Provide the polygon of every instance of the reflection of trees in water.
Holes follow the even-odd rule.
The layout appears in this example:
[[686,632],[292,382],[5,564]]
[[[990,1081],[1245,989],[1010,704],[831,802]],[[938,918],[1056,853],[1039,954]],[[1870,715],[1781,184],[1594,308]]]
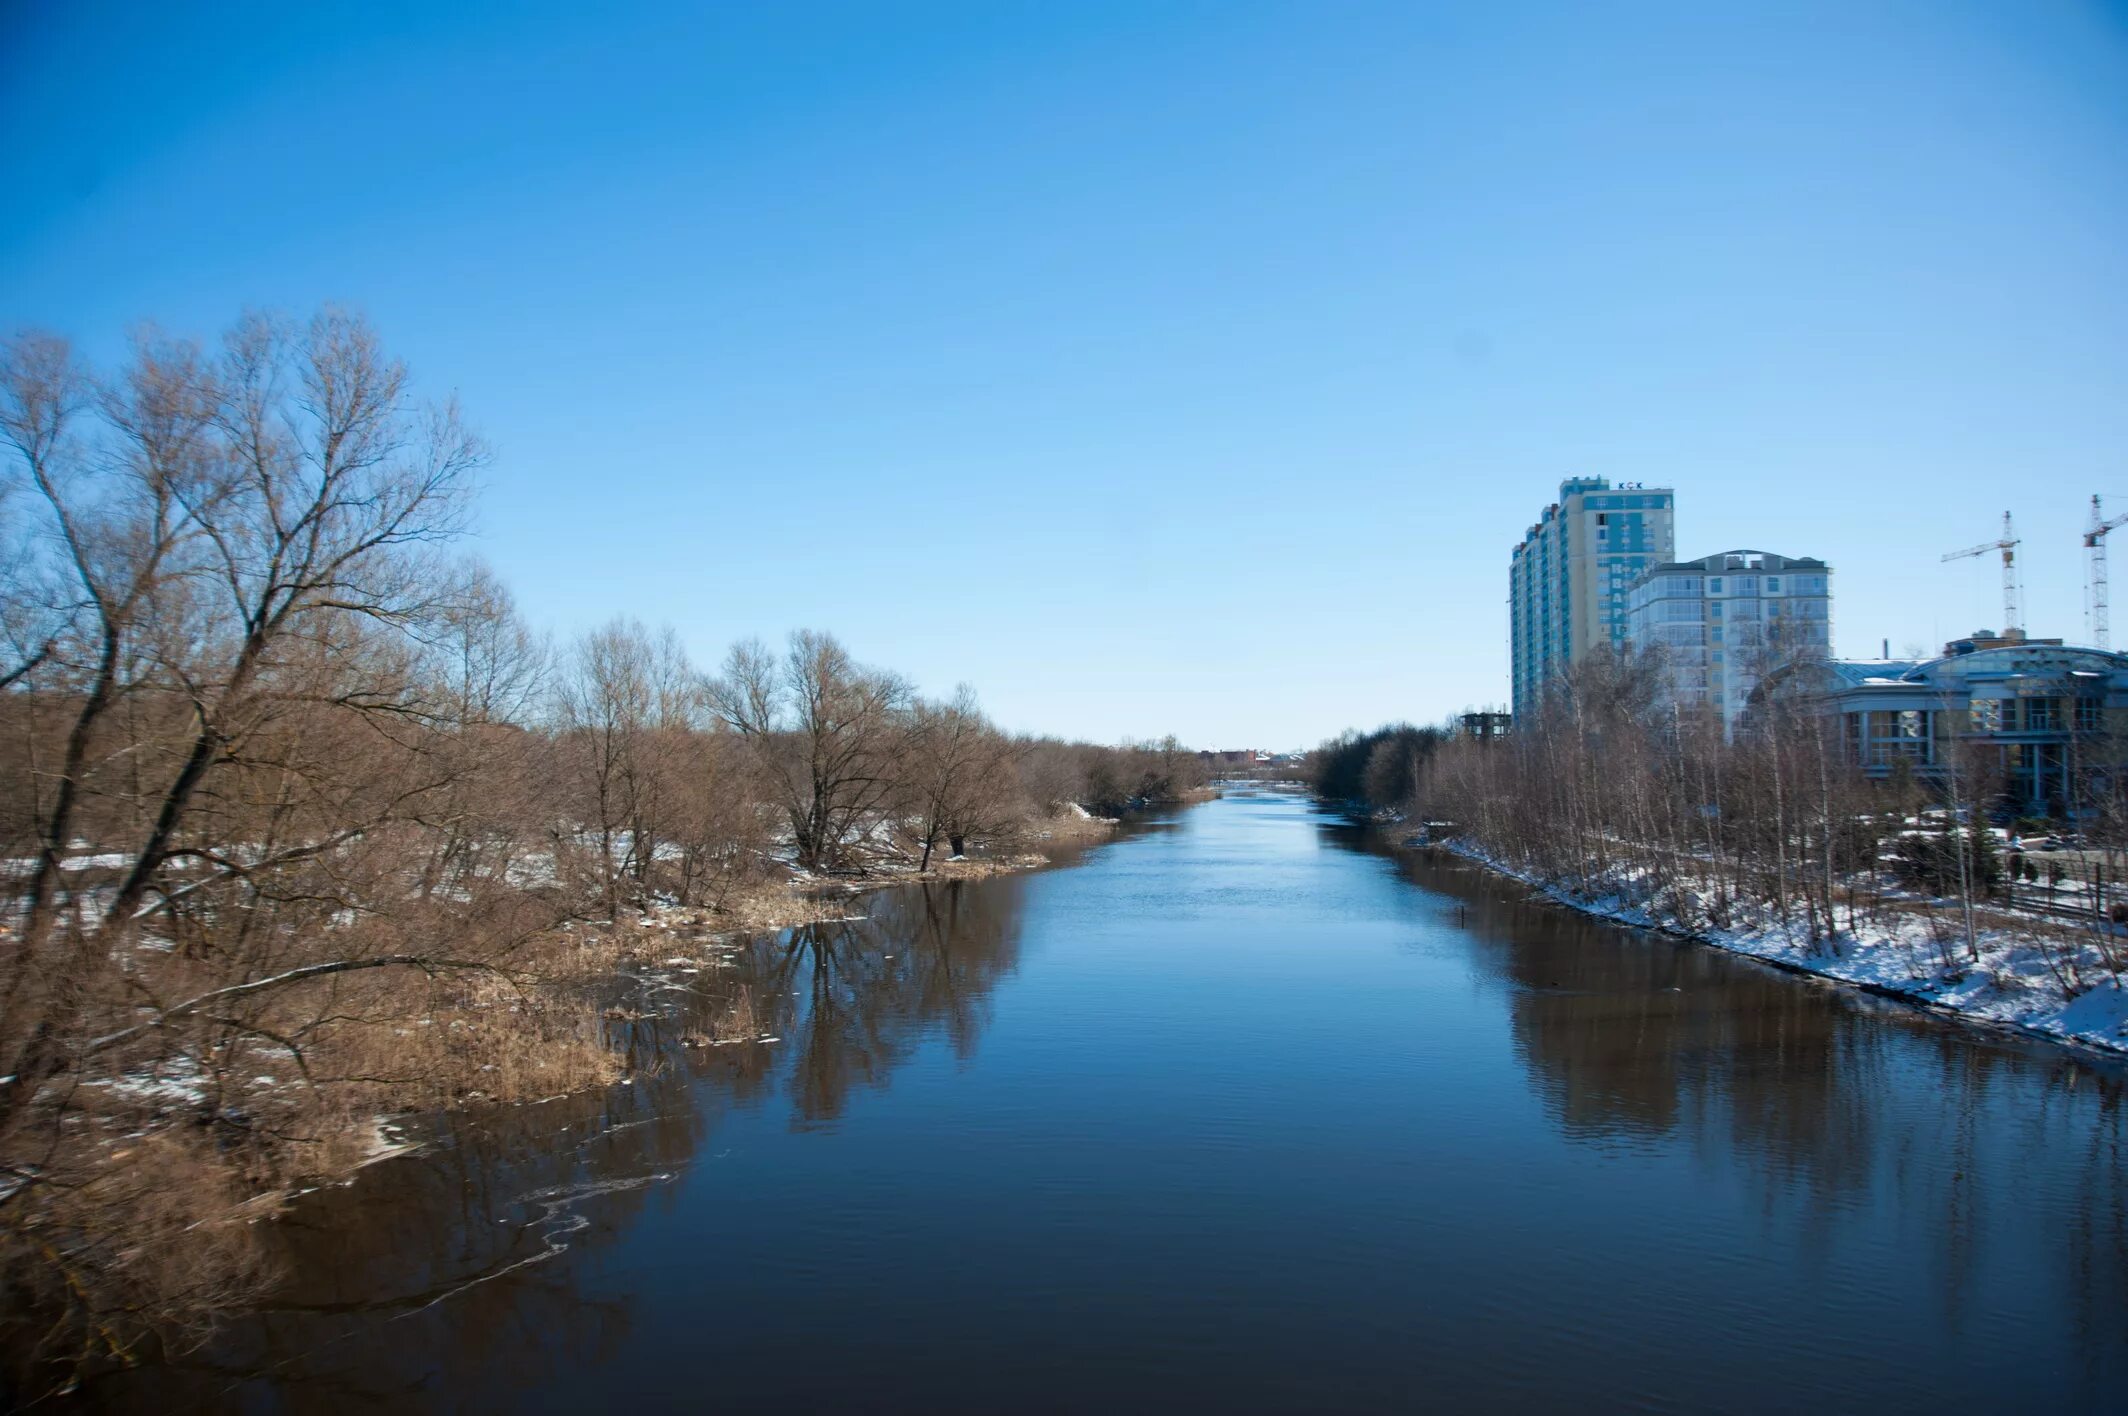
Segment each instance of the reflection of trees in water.
[[[597,1243],[625,1229],[662,1181],[689,1165],[710,1131],[704,1088],[739,1102],[764,1102],[786,1084],[798,1125],[841,1116],[857,1087],[882,1084],[935,1031],[962,1057],[972,1055],[993,986],[1017,965],[1023,880],[935,883],[871,896],[868,918],[805,927],[752,940],[722,968],[688,977],[678,991],[637,990],[637,1001],[662,1000],[663,1010],[615,1030],[639,1067],[632,1085],[532,1106],[441,1116],[425,1152],[367,1170],[353,1186],[306,1199],[270,1231],[290,1276],[268,1306],[232,1322],[206,1351],[99,1378],[84,1395],[112,1408],[188,1409],[257,1400],[269,1382],[302,1411],[363,1411],[436,1397],[436,1373],[449,1371],[447,1389],[503,1410],[559,1366],[596,1364],[617,1349],[631,1322],[630,1301],[585,1295],[570,1265],[540,1261],[555,1246]],[[727,1016],[744,990],[762,1032],[781,1043],[690,1049],[682,1040]]]
[[[620,1001],[643,1016],[616,1028],[617,1042],[636,1068],[685,1069],[741,1104],[761,1104],[779,1088],[788,1085],[797,1124],[832,1121],[842,1115],[856,1088],[881,1085],[934,1032],[943,1033],[959,1057],[971,1056],[983,1024],[990,990],[1016,967],[1026,881],[1018,876],[975,882],[934,882],[881,892],[866,899],[866,916],[807,925],[754,938],[695,974],[655,970],[638,978]],[[746,1036],[776,1038],[773,1044],[750,1044]]]
[[748,990],[764,1030],[784,1040],[777,1048],[730,1049],[746,1054],[736,1071],[742,1087],[760,1078],[749,1070],[784,1066],[798,1125],[838,1119],[858,1087],[882,1085],[931,1033],[944,1033],[959,1057],[972,1056],[992,988],[1017,966],[1024,881],[1003,879],[975,884],[945,882],[882,894],[864,919],[804,926],[752,944],[737,969],[723,974],[703,1002],[714,1013],[740,989]]
[[1566,1135],[1594,1144],[1631,1146],[1682,1135],[1705,1155],[1741,1154],[1770,1216],[1791,1196],[1806,1243],[1832,1246],[1845,1214],[1890,1196],[1888,1213],[1912,1224],[1913,1260],[1936,1273],[1948,1321],[1959,1326],[1974,1309],[1984,1263],[2028,1261],[2057,1269],[2074,1322],[2090,1328],[2092,1354],[2120,1341],[2106,1325],[2128,1302],[2128,1105],[2121,1077],[2092,1069],[2066,1054],[2000,1044],[1889,1004],[1858,1006],[1854,997],[1696,947],[1637,939],[1588,918],[1526,900],[1520,888],[1459,864],[1406,859],[1406,875],[1461,902],[1461,918],[1509,986],[1513,1033],[1531,1082]]
[[453,1387],[489,1394],[498,1408],[537,1384],[556,1360],[593,1360],[615,1347],[630,1321],[626,1301],[588,1301],[559,1266],[539,1261],[551,1248],[611,1234],[629,1222],[657,1181],[685,1164],[703,1138],[702,1116],[676,1096],[677,1084],[648,1079],[628,1087],[536,1105],[441,1117],[425,1151],[366,1170],[352,1186],[309,1198],[267,1231],[288,1276],[268,1304],[229,1323],[206,1350],[97,1379],[84,1392],[90,1402],[118,1409],[201,1409],[261,1401],[259,1381],[278,1385],[304,1411],[370,1411],[426,1392],[439,1370],[451,1370]]

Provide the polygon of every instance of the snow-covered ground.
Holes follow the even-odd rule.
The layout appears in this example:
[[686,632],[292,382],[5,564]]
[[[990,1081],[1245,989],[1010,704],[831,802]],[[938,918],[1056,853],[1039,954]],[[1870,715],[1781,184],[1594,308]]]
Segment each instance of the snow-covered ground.
[[[1812,942],[1800,925],[1783,925],[1777,918],[1738,928],[1682,927],[1625,888],[1584,894],[1544,881],[1462,841],[1440,842],[1447,850],[1518,880],[1575,909],[1626,924],[1655,929],[1965,1017],[2116,1052],[2128,1052],[2128,992],[2106,968],[2097,939],[2062,932],[2045,939],[2033,929],[1980,928],[1974,941],[1978,960],[1968,957],[1962,924],[1947,944],[1939,934],[1948,917],[1939,912],[1934,931],[1925,912],[1901,909],[1853,934]],[[2068,965],[2091,986],[2071,996],[2062,979]],[[2128,936],[2112,941],[2115,952],[2128,952]]]

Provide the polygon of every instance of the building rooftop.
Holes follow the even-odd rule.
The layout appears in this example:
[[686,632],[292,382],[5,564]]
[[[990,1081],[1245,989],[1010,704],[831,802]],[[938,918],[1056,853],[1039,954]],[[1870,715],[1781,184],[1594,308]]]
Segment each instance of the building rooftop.
[[1528,527],[1523,538],[1511,550],[1518,555],[1542,532],[1545,524],[1558,516],[1564,498],[1575,495],[1607,493],[1656,494],[1675,495],[1675,488],[1670,486],[1653,486],[1638,482],[1611,483],[1604,477],[1577,477],[1563,480],[1559,487],[1561,500],[1548,504],[1538,520]]
[[1978,648],[1970,647],[1971,641],[1953,641],[1939,657],[1923,660],[1810,660],[1788,666],[1761,680],[1760,694],[1780,682],[1793,683],[1812,695],[1861,689],[1898,692],[1954,681],[2003,682],[2024,678],[2104,677],[2128,672],[2128,653],[2067,644],[2058,639],[1997,641]]
[[1771,570],[1777,572],[1830,570],[1828,564],[1814,557],[1791,557],[1757,550],[1737,549],[1695,559],[1671,562],[1650,567],[1648,574],[1667,572],[1706,572],[1712,570]]

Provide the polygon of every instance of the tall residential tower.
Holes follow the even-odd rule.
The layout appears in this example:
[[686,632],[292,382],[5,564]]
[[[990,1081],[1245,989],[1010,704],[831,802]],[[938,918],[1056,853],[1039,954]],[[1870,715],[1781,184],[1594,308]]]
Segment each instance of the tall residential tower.
[[1597,650],[1622,652],[1627,646],[1628,587],[1649,568],[1669,561],[1674,554],[1674,490],[1627,483],[1614,487],[1604,478],[1577,478],[1562,482],[1558,501],[1547,508],[1511,554],[1510,616],[1513,710],[1519,716],[1536,708],[1547,683]]

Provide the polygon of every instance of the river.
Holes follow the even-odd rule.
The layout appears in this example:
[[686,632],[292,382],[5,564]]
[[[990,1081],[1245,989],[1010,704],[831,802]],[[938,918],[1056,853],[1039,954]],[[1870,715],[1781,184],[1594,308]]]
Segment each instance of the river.
[[[1530,901],[1521,888],[1447,858],[1390,857],[1304,797],[1243,790],[1131,831],[1063,870],[871,895],[864,919],[756,940],[734,967],[647,981],[667,1015],[628,1026],[643,1071],[613,1092],[437,1121],[428,1147],[301,1200],[274,1232],[293,1274],[267,1308],[231,1323],[205,1348],[90,1383],[76,1402],[109,1409],[300,1411],[848,1410],[949,1412],[1166,1410],[2102,1411],[2128,1400],[2128,1164],[2120,1071]],[[724,1007],[743,984],[773,1044],[682,1047],[690,1011]]]

